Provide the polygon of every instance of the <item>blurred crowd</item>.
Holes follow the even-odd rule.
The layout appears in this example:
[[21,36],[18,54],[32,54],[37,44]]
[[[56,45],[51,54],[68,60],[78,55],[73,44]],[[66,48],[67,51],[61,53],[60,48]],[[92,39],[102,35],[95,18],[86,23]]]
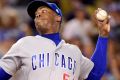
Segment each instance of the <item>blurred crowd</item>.
[[[63,20],[61,26],[60,32],[63,39],[67,42],[71,44],[77,45],[80,49],[82,51],[83,55],[89,58],[91,57],[92,53],[94,53],[96,43],[99,35],[97,27],[92,17],[95,9],[100,8],[101,8],[107,11],[111,16],[110,22],[111,24],[111,31],[109,36],[108,51],[108,66],[106,72],[103,77],[102,80],[120,80],[120,1],[118,0],[42,0],[44,1],[48,1],[55,2],[61,9],[63,13]],[[10,48],[16,41],[23,37],[28,36],[33,36],[38,34],[35,28],[34,21],[28,16],[27,11],[26,9],[29,2],[33,0],[0,0],[0,57],[2,57]]]

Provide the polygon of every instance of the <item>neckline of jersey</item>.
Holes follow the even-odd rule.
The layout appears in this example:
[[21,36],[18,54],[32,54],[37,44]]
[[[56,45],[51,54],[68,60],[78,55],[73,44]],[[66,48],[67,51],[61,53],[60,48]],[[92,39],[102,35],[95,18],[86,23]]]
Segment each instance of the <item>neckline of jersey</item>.
[[[57,35],[61,35],[59,33],[55,33],[59,38],[59,40],[58,38],[59,42],[57,46],[54,41],[44,36],[40,35],[37,35],[34,37],[38,38],[43,37],[50,40],[51,41],[56,45],[56,50],[60,48],[62,45],[63,44],[66,42],[64,40],[60,38],[61,37]],[[54,35],[54,37],[55,37],[55,36]]]
[[60,34],[58,33],[54,33],[50,34],[46,34],[42,35],[41,36],[49,39],[53,41],[56,45],[57,46],[60,42],[61,41]]

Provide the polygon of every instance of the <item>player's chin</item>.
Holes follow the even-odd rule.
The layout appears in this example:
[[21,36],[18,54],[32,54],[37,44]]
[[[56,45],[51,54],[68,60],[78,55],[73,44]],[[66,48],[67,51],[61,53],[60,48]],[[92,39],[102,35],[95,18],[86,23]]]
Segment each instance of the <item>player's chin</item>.
[[44,27],[36,27],[37,31],[42,34],[46,34],[48,31],[48,29]]
[[36,27],[36,29],[46,29],[45,26],[41,25],[42,24],[37,24]]
[[45,24],[39,24],[41,23],[37,24],[36,25],[36,29],[39,31],[44,31],[48,30]]

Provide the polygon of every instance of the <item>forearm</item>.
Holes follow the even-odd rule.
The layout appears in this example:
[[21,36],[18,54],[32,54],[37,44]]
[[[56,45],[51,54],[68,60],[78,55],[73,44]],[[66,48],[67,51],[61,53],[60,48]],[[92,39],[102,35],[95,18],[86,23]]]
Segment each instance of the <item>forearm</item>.
[[99,36],[96,47],[95,51],[91,58],[91,60],[94,64],[94,67],[90,73],[88,79],[86,80],[92,80],[90,79],[95,80],[100,80],[100,79],[104,73],[106,69],[107,65],[107,46],[108,38],[102,37]]

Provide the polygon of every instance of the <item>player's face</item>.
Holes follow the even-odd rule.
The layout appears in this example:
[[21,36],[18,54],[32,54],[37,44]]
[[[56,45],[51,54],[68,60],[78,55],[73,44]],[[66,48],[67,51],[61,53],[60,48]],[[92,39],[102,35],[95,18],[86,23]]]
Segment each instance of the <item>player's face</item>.
[[49,30],[49,34],[51,30],[52,32],[54,28],[53,29],[53,25],[57,22],[56,21],[55,15],[56,17],[57,15],[55,12],[48,8],[44,6],[40,7],[39,7],[36,12],[35,15],[35,21],[34,19],[37,30],[43,34],[47,33]]

